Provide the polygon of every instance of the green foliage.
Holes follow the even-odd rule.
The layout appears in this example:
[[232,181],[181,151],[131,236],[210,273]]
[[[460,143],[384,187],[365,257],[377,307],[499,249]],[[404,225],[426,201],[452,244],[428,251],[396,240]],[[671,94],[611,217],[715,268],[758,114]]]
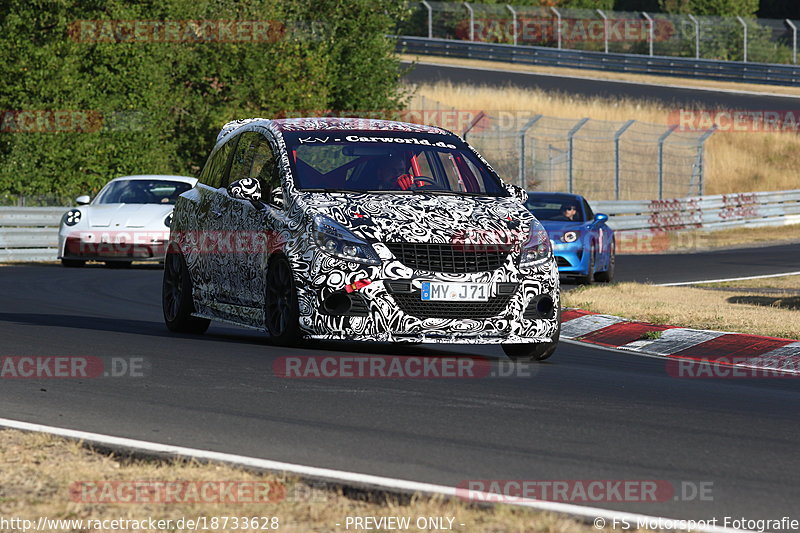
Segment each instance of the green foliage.
[[[0,66],[0,110],[39,111],[38,115],[3,112],[0,128],[0,195],[74,195],[97,191],[107,180],[123,174],[150,173],[197,174],[222,124],[234,118],[292,116],[338,110],[391,110],[403,105],[403,96],[399,91],[400,67],[393,54],[394,44],[385,36],[407,12],[393,0],[250,0],[242,3],[217,0],[9,0],[0,15],[0,48],[5,54]],[[119,32],[122,26],[101,25],[109,21],[269,21],[270,38],[252,42],[236,39],[155,38]],[[114,28],[117,34],[93,33],[92,28]],[[98,21],[82,27],[79,21]]]
[[729,16],[754,16],[759,8],[759,0],[659,0],[662,10],[668,13],[702,15]]

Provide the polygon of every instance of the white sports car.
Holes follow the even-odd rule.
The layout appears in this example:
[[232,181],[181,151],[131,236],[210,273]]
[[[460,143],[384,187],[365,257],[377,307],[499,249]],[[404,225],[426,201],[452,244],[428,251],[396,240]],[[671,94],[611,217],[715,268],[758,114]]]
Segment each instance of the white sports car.
[[165,175],[138,175],[117,178],[109,182],[91,202],[89,196],[81,196],[75,199],[78,206],[69,210],[62,218],[59,231],[59,258],[65,267],[81,267],[89,260],[104,261],[108,267],[127,267],[134,261],[163,261],[169,236],[173,209],[178,196],[194,187],[198,179],[190,177]]

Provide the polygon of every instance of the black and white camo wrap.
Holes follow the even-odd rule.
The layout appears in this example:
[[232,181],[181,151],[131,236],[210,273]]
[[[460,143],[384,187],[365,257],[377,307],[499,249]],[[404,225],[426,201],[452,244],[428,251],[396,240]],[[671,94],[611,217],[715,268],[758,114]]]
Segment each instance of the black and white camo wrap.
[[[201,184],[178,200],[172,225],[173,242],[185,256],[192,278],[197,314],[265,330],[263,307],[265,276],[270,254],[281,253],[288,258],[296,280],[301,329],[307,338],[398,342],[413,341],[477,344],[541,342],[549,340],[557,331],[557,319],[523,319],[522,314],[533,298],[548,294],[559,307],[559,274],[553,256],[532,267],[518,267],[518,250],[509,254],[501,268],[485,272],[454,274],[416,270],[398,261],[384,242],[453,243],[455,239],[491,239],[515,234],[518,243],[525,243],[533,216],[513,197],[464,197],[429,194],[399,195],[378,195],[351,193],[308,193],[295,189],[284,131],[350,130],[398,131],[453,136],[450,132],[434,127],[377,120],[347,119],[305,119],[275,120],[254,119],[227,124],[218,138],[218,146],[241,131],[262,131],[271,142],[276,153],[284,189],[283,209],[272,207],[257,212],[243,202],[233,202],[221,225],[231,230],[264,235],[261,252],[244,259],[243,254],[202,254],[202,237],[192,231],[197,210],[203,201],[213,203],[218,193]],[[412,280],[413,289],[419,289],[423,281],[449,281],[491,284],[512,283],[519,284],[504,312],[490,319],[419,318],[403,312],[383,282],[397,279]],[[324,252],[312,241],[313,218],[317,213],[328,217],[372,245],[382,262],[378,265],[368,265],[339,259]],[[369,316],[333,316],[320,311],[324,298],[362,279],[372,282],[359,290],[369,308]]]

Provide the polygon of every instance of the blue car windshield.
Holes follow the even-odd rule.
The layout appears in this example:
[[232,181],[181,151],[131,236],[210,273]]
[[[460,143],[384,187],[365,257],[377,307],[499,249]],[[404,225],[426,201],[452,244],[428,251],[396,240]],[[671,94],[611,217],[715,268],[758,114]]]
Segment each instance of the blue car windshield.
[[509,196],[499,178],[465,145],[455,136],[389,131],[353,131],[334,130],[330,131],[285,132],[295,184],[299,190],[333,192],[412,193],[487,196]]
[[575,222],[586,222],[586,217],[582,205],[574,196],[567,195],[547,194],[530,194],[528,200],[525,205],[533,214],[537,219],[541,220]]

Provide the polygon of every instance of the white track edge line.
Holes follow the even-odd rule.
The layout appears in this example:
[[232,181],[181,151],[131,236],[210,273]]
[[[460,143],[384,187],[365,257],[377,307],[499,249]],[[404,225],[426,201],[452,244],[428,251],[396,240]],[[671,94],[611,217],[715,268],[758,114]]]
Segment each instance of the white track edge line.
[[[539,76],[584,80],[600,82],[617,83],[650,87],[663,87],[676,89],[706,91],[707,92],[718,92],[754,96],[759,96],[795,99],[800,99],[800,95],[795,95],[721,88],[701,87],[668,84],[650,83],[627,80],[620,80],[600,78],[595,78],[588,76],[571,75],[552,73],[544,73],[528,71],[509,70],[498,68],[457,65],[442,63],[417,61],[416,64],[422,65],[477,70],[515,74],[525,74]],[[536,67],[548,67],[545,65],[530,65],[518,63],[512,63],[516,65],[522,65]],[[481,59],[468,58],[466,59],[479,60]],[[403,61],[410,64],[413,61]]]
[[709,280],[704,280],[685,282],[665,283],[655,285],[657,286],[678,286],[699,284],[716,283],[734,281],[757,279],[762,279],[796,275],[800,275],[800,271],[794,271],[794,272],[749,276],[729,278]]
[[[295,464],[225,453],[164,444],[44,425],[8,419],[0,418],[0,426],[25,431],[47,433],[67,438],[128,449],[175,454],[194,458],[235,464],[267,470],[291,473],[306,476],[363,484],[390,489],[429,493],[459,498],[455,487],[385,477]],[[523,507],[587,518],[597,518],[627,520],[634,522],[683,524],[687,526],[694,521],[686,519],[678,519],[631,513],[571,504],[528,499],[515,502],[499,502]],[[696,527],[692,530],[710,533],[735,533],[748,531],[714,526]],[[497,494],[477,493],[488,498],[498,498]]]

